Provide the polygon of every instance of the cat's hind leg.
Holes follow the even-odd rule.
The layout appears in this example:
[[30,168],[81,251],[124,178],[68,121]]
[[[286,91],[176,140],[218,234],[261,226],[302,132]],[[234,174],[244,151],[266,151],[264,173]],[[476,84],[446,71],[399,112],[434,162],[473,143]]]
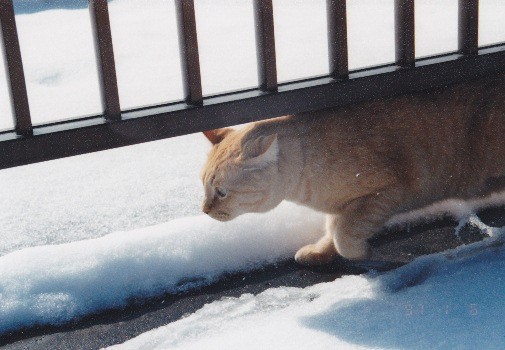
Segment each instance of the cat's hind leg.
[[338,255],[337,251],[334,244],[333,231],[333,220],[332,215],[328,215],[326,219],[326,227],[325,234],[317,243],[307,245],[298,250],[295,256],[295,261],[300,264],[308,266],[315,266],[329,263],[335,259]]
[[333,233],[334,243],[337,251],[343,258],[354,260],[362,260],[367,259],[370,255],[370,248],[367,240],[380,231],[386,221],[395,213],[399,211],[401,200],[401,192],[400,188],[389,188],[356,199],[347,204],[338,215],[333,216],[333,222],[329,224],[335,229]]
[[392,215],[399,211],[404,195],[401,187],[391,186],[351,201],[340,210],[338,214],[326,216],[326,233],[318,242],[304,246],[295,254],[295,260],[302,265],[315,266],[330,263],[339,255],[349,260],[366,260],[370,255],[370,248],[367,240],[378,232]]

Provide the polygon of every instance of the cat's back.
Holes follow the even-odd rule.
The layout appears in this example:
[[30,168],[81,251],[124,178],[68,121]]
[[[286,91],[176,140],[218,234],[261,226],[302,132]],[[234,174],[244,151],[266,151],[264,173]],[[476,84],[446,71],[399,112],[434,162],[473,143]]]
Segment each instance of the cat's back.
[[305,157],[316,169],[328,169],[323,176],[329,177],[334,172],[349,168],[349,174],[361,173],[359,169],[371,169],[380,175],[381,170],[398,173],[405,179],[412,179],[419,188],[428,188],[436,184],[448,194],[452,194],[469,183],[481,183],[486,177],[502,175],[505,169],[505,140],[502,136],[505,132],[505,83],[502,75],[432,91],[406,95],[349,106],[306,113],[280,120],[278,124],[290,130],[289,136],[301,143]]
[[430,147],[450,148],[453,142],[460,144],[467,141],[469,136],[477,139],[472,141],[480,141],[479,136],[497,134],[505,129],[505,80],[503,76],[498,76],[427,92],[423,92],[363,103],[355,105],[306,113],[291,117],[290,122],[298,128],[298,133],[314,141],[321,140],[337,147],[346,144],[362,145],[367,142],[378,143],[386,143],[391,142],[406,145],[415,143],[420,148]]
[[405,95],[348,106],[298,114],[255,123],[248,128],[247,134],[277,133],[288,141],[301,143],[309,159],[332,161],[331,155],[341,156],[341,152],[348,149],[375,151],[376,154],[386,154],[389,158],[393,153],[397,157],[403,156],[419,162],[427,158],[433,164],[437,162],[435,158],[445,162],[448,156],[456,160],[463,155],[475,162],[480,158],[495,158],[499,164],[505,155],[505,142],[502,136],[505,132],[505,80],[503,75],[492,77],[431,91]]

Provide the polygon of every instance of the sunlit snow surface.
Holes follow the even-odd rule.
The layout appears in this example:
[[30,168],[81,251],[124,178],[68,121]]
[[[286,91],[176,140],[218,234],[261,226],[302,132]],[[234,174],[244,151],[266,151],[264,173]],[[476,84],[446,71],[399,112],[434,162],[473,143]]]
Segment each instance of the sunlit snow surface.
[[181,218],[159,225],[127,232],[117,232],[100,238],[69,243],[28,248],[8,254],[0,258],[0,333],[20,327],[40,323],[58,324],[75,317],[109,308],[122,306],[133,298],[144,298],[169,292],[185,291],[189,288],[209,284],[226,272],[248,271],[292,256],[301,245],[310,243],[318,238],[323,221],[323,215],[292,204],[286,203],[266,215],[252,214],[243,216],[231,222],[222,223],[205,216]]
[[373,273],[361,276],[347,276],[330,283],[323,283],[302,289],[285,287],[268,290],[256,296],[245,294],[238,298],[226,298],[207,305],[193,314],[178,321],[143,334],[113,349],[326,349],[503,349],[505,345],[505,325],[503,321],[505,286],[505,252],[503,238],[474,244],[451,252],[424,257],[394,271],[376,277]]
[[[59,323],[88,313],[122,305],[130,299],[182,290],[214,281],[225,272],[244,271],[291,256],[299,247],[314,240],[322,226],[322,216],[307,209],[286,204],[266,215],[250,215],[224,225],[199,215],[202,192],[198,176],[209,146],[201,134],[188,136],[0,171],[0,332],[38,323]],[[164,343],[172,333],[174,347],[203,348],[228,344],[232,349],[249,327],[256,338],[249,347],[263,348],[271,341],[323,348],[327,345],[386,347],[452,348],[450,341],[462,348],[476,343],[460,329],[476,328],[489,349],[504,342],[492,333],[505,334],[497,314],[504,311],[498,296],[502,295],[503,252],[501,248],[464,261],[438,260],[440,273],[431,275],[424,283],[409,289],[388,292],[380,284],[388,278],[353,277],[303,290],[293,289],[269,290],[257,298],[248,295],[211,305],[194,315],[138,340],[146,348]],[[99,95],[88,11],[82,1],[60,1],[51,11],[26,11],[27,1],[14,0],[26,7],[16,16],[32,114],[36,124],[71,116],[99,113]],[[126,108],[178,99],[182,96],[172,1],[154,0],[114,0],[109,5],[121,104]],[[209,94],[254,86],[257,80],[250,1],[196,0],[196,15],[203,32],[199,34],[204,94]],[[324,1],[274,0],[280,82],[327,72]],[[394,58],[392,0],[348,0],[349,59],[351,69],[389,62]],[[455,0],[417,0],[416,5],[417,52],[420,56],[454,50],[456,39]],[[505,3],[497,0],[481,0],[480,44],[505,41]],[[395,218],[391,224],[449,212],[459,219],[468,217],[482,202],[468,203],[449,201],[425,210]],[[4,71],[0,70],[0,129],[12,127]],[[479,305],[477,318],[460,317],[473,304]],[[426,310],[448,303],[450,311],[447,315]],[[222,337],[213,326],[222,320],[227,337]],[[503,195],[495,195],[487,203],[504,203]],[[412,317],[402,317],[408,305],[412,306]],[[447,343],[441,341],[441,328],[447,331]],[[33,1],[33,6],[45,6],[46,1]],[[419,314],[419,305],[424,305],[425,315]],[[263,326],[253,329],[257,319]],[[405,275],[390,273],[392,279]],[[272,320],[279,328],[269,328]],[[411,264],[413,270],[422,265]],[[435,298],[431,305],[427,297]]]

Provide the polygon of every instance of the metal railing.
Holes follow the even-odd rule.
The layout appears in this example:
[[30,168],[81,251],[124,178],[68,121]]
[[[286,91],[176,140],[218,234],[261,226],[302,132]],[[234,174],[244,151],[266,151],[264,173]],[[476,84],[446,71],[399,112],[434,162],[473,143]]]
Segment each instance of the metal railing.
[[327,0],[329,69],[329,75],[283,84],[277,82],[273,8],[271,0],[254,0],[259,88],[206,97],[202,93],[194,4],[192,0],[175,0],[179,37],[185,101],[126,111],[120,108],[107,0],[89,0],[99,72],[103,115],[37,126],[32,126],[13,8],[12,0],[0,0],[0,21],[7,65],[8,79],[15,122],[14,130],[0,133],[0,169],[123,146],[285,115],[332,107],[440,87],[505,71],[505,44],[478,48],[478,0],[459,0],[458,52],[421,59],[415,59],[414,0],[395,0],[395,23],[396,63],[348,72],[346,0]]

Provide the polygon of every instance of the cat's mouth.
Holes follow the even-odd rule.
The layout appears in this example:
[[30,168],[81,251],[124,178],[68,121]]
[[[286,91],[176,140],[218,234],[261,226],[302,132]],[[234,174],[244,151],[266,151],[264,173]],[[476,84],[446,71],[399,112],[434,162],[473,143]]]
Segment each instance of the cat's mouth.
[[227,213],[221,211],[217,211],[219,212],[213,213],[211,215],[212,217],[217,220],[222,221],[227,221],[231,220],[231,215]]

